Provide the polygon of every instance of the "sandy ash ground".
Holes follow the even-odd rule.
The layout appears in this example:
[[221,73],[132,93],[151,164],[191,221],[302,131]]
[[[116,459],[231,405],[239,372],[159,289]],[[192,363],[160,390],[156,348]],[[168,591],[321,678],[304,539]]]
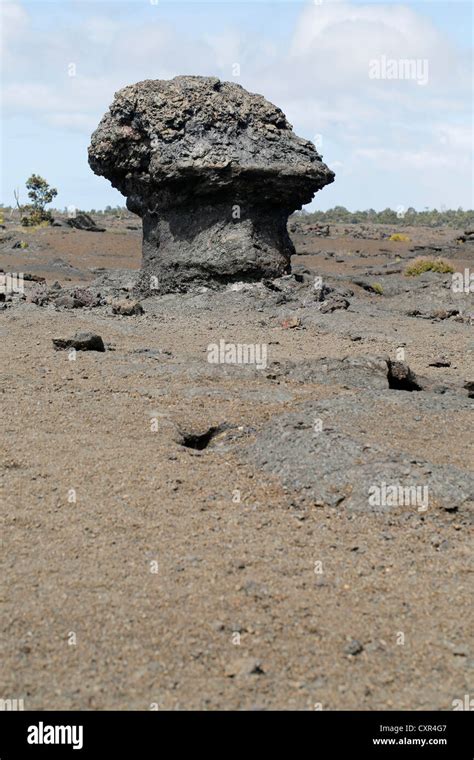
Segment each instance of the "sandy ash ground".
[[[2,429],[0,466],[2,499],[1,698],[25,698],[25,709],[275,709],[449,709],[473,689],[471,540],[472,480],[472,293],[452,293],[450,273],[404,277],[406,263],[420,254],[445,257],[458,272],[472,266],[472,244],[455,242],[462,230],[333,225],[325,238],[300,221],[291,227],[297,253],[292,262],[297,276],[253,287],[235,285],[227,291],[161,296],[142,301],[144,313],[128,316],[113,313],[113,301],[129,298],[141,253],[141,224],[131,215],[120,221],[105,217],[106,233],[94,233],[62,227],[25,231],[8,219],[0,243],[0,266],[7,272],[26,272],[47,282],[26,281],[25,298],[0,303]],[[433,494],[426,512],[414,505],[371,510],[359,495],[373,483],[419,477]],[[268,346],[267,367],[209,364],[207,346],[220,341]],[[409,392],[388,387],[387,363],[401,347],[423,390]],[[99,333],[107,351],[80,351],[72,361],[67,350],[54,350],[52,339],[69,337],[78,331]],[[58,305],[54,283],[97,297],[98,305]],[[312,282],[319,275],[328,289],[324,300],[315,298]],[[411,241],[388,241],[391,232],[404,232]],[[322,419],[322,432],[315,432],[315,419]],[[12,248],[23,239],[27,248]]]

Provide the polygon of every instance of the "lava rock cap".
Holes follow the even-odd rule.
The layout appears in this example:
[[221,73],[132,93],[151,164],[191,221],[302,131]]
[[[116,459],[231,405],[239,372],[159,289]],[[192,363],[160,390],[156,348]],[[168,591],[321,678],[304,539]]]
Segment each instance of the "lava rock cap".
[[125,87],[116,93],[112,104],[93,135],[89,149],[89,164],[95,173],[106,177],[128,200],[129,209],[143,215],[150,210],[150,204],[171,205],[198,196],[220,195],[227,190],[237,199],[240,193],[260,203],[271,201],[292,211],[311,201],[315,192],[334,180],[334,173],[324,164],[312,143],[295,135],[283,112],[260,95],[249,93],[241,85],[221,81],[216,77],[179,76],[169,80],[147,80]]

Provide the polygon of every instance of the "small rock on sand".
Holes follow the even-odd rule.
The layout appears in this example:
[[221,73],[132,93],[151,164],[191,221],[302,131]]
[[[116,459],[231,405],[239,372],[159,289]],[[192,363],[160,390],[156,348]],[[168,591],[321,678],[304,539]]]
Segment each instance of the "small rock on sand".
[[53,343],[56,350],[59,350],[73,348],[79,351],[94,351],[105,352],[105,347],[102,339],[99,335],[89,332],[78,332],[71,338],[57,338],[53,339]]
[[242,657],[235,660],[225,667],[225,676],[230,677],[234,677],[256,675],[262,675],[264,672],[260,660],[250,657]]
[[348,643],[344,649],[345,654],[355,656],[362,652],[364,648],[362,644],[357,640],[353,639]]
[[140,302],[132,300],[122,299],[124,300],[120,300],[112,302],[112,312],[118,315],[129,316],[140,315],[144,313],[144,310]]

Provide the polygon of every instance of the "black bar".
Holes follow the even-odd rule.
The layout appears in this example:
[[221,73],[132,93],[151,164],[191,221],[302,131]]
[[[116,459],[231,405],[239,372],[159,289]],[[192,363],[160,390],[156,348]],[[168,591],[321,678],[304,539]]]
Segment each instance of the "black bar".
[[[25,758],[107,758],[128,756],[134,759],[177,756],[191,753],[196,758],[200,752],[221,757],[237,754],[242,758],[259,753],[266,758],[273,752],[283,754],[286,747],[291,749],[291,756],[303,754],[315,760],[342,756],[348,758],[449,758],[453,760],[473,760],[472,713],[468,710],[447,712],[317,712],[164,712],[40,712],[0,712],[0,760],[21,760]],[[51,739],[68,743],[45,743]],[[31,742],[43,740],[42,744],[28,743],[28,737]]]

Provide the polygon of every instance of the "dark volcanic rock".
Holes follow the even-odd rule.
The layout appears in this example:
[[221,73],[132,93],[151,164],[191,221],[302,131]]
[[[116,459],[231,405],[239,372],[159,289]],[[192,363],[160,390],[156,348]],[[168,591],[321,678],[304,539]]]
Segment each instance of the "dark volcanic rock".
[[379,390],[385,390],[389,388],[388,375],[388,358],[365,356],[361,357],[346,357],[342,359],[329,358],[313,359],[308,359],[298,362],[288,361],[282,366],[276,362],[270,366],[271,373],[278,379],[288,378],[297,382],[330,385],[340,385],[344,387],[350,387],[369,388]]
[[470,410],[469,400],[426,394],[394,394],[390,391],[360,391],[328,400],[301,404],[296,411],[274,416],[263,428],[245,451],[244,457],[258,468],[277,476],[299,504],[336,507],[343,506],[355,511],[382,512],[401,507],[414,513],[435,509],[448,511],[469,510],[474,500],[474,477],[467,471],[448,465],[435,464],[373,442],[367,432],[371,421],[374,426],[385,408],[390,407],[395,415],[417,414],[436,415],[444,409]]
[[344,649],[345,654],[352,655],[350,656],[355,656],[361,653],[364,648],[362,644],[357,640],[353,639],[348,643]]
[[94,351],[105,352],[105,347],[102,338],[96,334],[88,332],[78,332],[71,338],[67,339],[59,338],[53,339],[53,343],[56,350],[73,348],[78,351]]
[[463,386],[468,392],[468,397],[470,398],[474,398],[474,381],[466,381]]
[[[71,309],[78,308],[82,306],[81,302],[72,295],[68,293],[64,293],[55,298],[55,306],[59,308]],[[43,303],[38,305],[45,305]]]
[[[272,362],[269,366],[269,377],[277,381],[288,380],[305,384],[340,386],[347,389],[354,388],[377,390],[389,390],[401,392],[425,391],[429,393],[444,394],[464,398],[472,392],[471,385],[467,382],[462,387],[451,382],[441,386],[427,378],[417,376],[405,362],[392,360],[385,356],[360,356],[356,357],[304,359],[299,361]],[[295,324],[287,326],[298,326]]]
[[428,366],[437,368],[450,367],[451,365],[451,361],[444,356],[439,356],[432,360],[434,361],[429,362]]
[[106,228],[98,226],[90,216],[84,213],[80,213],[74,217],[68,218],[67,223],[70,226],[76,229],[87,231],[100,232],[104,232]]
[[46,283],[46,278],[35,274],[28,273],[24,273],[23,278],[24,282],[29,282]]
[[102,304],[101,296],[96,294],[91,290],[86,288],[76,288],[69,290],[58,290],[51,288],[50,289],[48,294],[51,301],[54,301],[55,307],[72,308],[96,307]]
[[49,292],[45,284],[40,283],[35,287],[32,290],[27,296],[27,301],[32,303],[38,306],[47,306],[50,302],[50,297]]
[[405,362],[388,360],[388,377],[389,387],[396,390],[417,391],[423,390],[418,379],[415,374]]
[[140,315],[144,313],[144,309],[140,303],[134,300],[123,299],[123,300],[114,301],[112,304],[112,312],[115,314],[125,316],[131,316]]
[[349,301],[337,293],[333,293],[323,302],[320,309],[322,313],[329,313],[339,309],[347,309],[349,306]]
[[143,262],[139,288],[143,293],[185,291],[193,284],[217,287],[229,282],[277,277],[290,270],[290,257],[294,250],[287,231],[288,215],[311,200],[315,192],[334,180],[334,175],[322,161],[312,143],[296,136],[281,110],[258,95],[250,93],[237,84],[225,82],[213,77],[181,76],[168,81],[148,80],[126,87],[117,93],[113,103],[93,135],[89,151],[89,163],[95,173],[107,177],[127,198],[127,208],[143,217]]

